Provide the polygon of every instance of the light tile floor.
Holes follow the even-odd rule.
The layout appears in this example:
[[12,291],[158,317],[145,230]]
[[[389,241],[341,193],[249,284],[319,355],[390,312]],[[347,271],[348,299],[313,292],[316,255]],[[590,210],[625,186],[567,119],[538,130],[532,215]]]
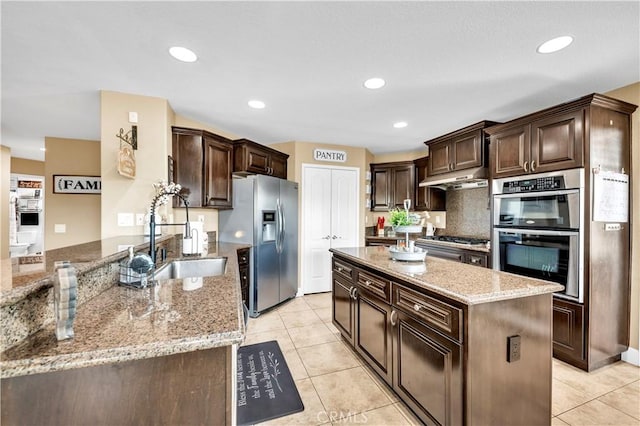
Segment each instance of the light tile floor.
[[[338,330],[331,323],[331,293],[320,293],[293,299],[255,319],[249,319],[245,345],[277,339],[306,408],[303,412],[272,420],[263,424],[288,424],[309,425],[355,423],[374,425],[419,425],[420,422],[379,377],[363,363],[359,357],[342,339]],[[588,373],[553,359],[553,399],[551,424],[560,426],[573,425],[640,425],[640,368],[627,363],[621,362]]]

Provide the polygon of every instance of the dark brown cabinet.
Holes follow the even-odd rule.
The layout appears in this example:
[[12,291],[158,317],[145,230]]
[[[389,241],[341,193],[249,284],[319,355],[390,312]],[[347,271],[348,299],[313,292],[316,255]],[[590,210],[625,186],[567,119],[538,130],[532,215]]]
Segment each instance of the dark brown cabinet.
[[427,164],[427,176],[431,176],[454,172],[479,167],[485,167],[488,163],[488,138],[483,130],[487,127],[496,124],[495,122],[483,121],[428,141],[423,142],[429,147],[429,154]]
[[512,127],[507,125],[498,131],[492,130],[491,141],[492,174],[495,178],[583,167],[583,144],[584,108],[567,112],[562,110],[556,114]]
[[555,298],[553,302],[553,352],[555,357],[560,358],[567,357],[578,360],[584,360],[584,306],[579,304],[568,301]]
[[371,163],[372,186],[371,193],[371,211],[387,211],[394,208],[403,208],[405,199],[412,199],[412,207],[415,191],[415,168],[412,161],[404,162],[380,163]]
[[446,191],[438,188],[428,187],[420,187],[419,183],[423,181],[428,175],[428,167],[429,157],[424,157],[414,160],[415,170],[415,182],[414,186],[415,190],[414,201],[414,210],[419,211],[442,211],[446,210]]
[[[618,232],[607,232],[603,222],[595,220],[594,213],[595,174],[590,169],[596,166],[607,172],[629,171],[631,167],[631,117],[637,106],[595,93],[529,114],[487,129],[491,139],[491,170],[493,178],[524,176],[532,173],[556,171],[575,168],[585,168],[585,180],[580,202],[585,226],[580,230],[583,236],[581,248],[583,303],[574,303],[558,298],[553,302],[553,356],[588,372],[619,360],[629,344],[630,276],[631,227],[624,224]],[[638,179],[630,176],[630,181]]]
[[[393,390],[424,424],[433,425],[492,424],[548,424],[551,416],[551,294],[467,305],[414,284],[413,279],[404,280],[372,265],[387,269],[386,260],[380,262],[377,257],[357,256],[349,248],[345,258],[337,248],[333,253],[334,305],[333,323],[340,330],[343,337],[361,357]],[[508,336],[521,336],[523,356],[519,360],[510,362],[507,358]],[[528,319],[523,322],[516,312]]]
[[[232,196],[231,173],[233,165],[233,144],[227,138],[202,130],[177,127],[172,127],[173,180],[183,187],[182,193],[188,201],[189,207],[202,208],[214,208],[221,209],[232,208]],[[177,197],[173,198],[174,207],[184,207],[184,203]]]
[[394,314],[395,324],[394,331],[394,358],[397,364],[392,388],[402,399],[426,424],[459,425],[463,423],[462,353],[462,346],[442,336],[429,327],[398,309]]
[[234,173],[242,175],[253,174],[261,174],[275,176],[283,179],[287,179],[287,165],[288,155],[268,147],[246,139],[234,140]]

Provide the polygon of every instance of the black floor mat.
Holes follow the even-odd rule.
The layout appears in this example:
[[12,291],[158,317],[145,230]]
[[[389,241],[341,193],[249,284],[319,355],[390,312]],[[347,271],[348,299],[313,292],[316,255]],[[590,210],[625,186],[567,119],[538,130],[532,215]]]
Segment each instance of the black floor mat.
[[237,368],[237,425],[249,425],[295,413],[304,410],[304,406],[277,341],[269,341],[261,343],[240,347],[238,351]]

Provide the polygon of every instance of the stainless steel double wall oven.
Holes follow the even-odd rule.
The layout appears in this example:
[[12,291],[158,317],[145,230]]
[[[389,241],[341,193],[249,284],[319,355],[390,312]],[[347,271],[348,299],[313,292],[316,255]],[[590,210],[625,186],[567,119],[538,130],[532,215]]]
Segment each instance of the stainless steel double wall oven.
[[493,268],[499,270],[556,282],[565,286],[565,291],[555,294],[560,297],[582,303],[584,299],[583,271],[584,245],[584,214],[583,210],[585,179],[584,168],[547,173],[533,174],[525,176],[496,179],[492,182],[493,204]]

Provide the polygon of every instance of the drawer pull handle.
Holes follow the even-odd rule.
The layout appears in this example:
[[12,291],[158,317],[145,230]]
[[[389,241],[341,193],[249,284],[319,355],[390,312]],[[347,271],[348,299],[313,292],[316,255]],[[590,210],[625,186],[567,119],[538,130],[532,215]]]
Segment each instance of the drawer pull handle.
[[397,325],[397,313],[394,309],[391,313],[390,317],[390,321],[393,327]]
[[366,286],[370,286],[372,284],[371,281],[367,280],[365,282]]
[[413,307],[414,309],[414,310],[418,312],[422,307],[420,305],[416,303],[416,305],[415,303]]
[[343,270],[343,268],[339,266],[337,268],[338,272],[342,272]]

